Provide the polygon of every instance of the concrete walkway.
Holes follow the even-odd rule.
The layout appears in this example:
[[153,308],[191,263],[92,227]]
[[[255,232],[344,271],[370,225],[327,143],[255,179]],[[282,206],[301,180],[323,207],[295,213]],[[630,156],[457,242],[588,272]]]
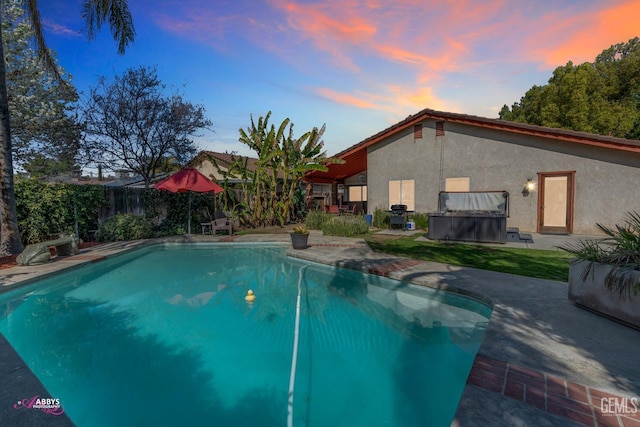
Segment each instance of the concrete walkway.
[[[578,308],[568,300],[566,283],[426,262],[413,261],[371,251],[363,240],[331,237],[312,232],[309,241],[310,247],[304,250],[289,250],[289,255],[307,260],[379,274],[435,288],[471,294],[493,303],[493,313],[452,426],[550,426],[581,425],[604,426],[640,425],[640,417],[630,404],[627,416],[608,414],[610,399],[640,399],[640,332]],[[0,289],[12,288],[66,268],[75,268],[151,242],[140,242],[107,244],[84,250],[78,256],[58,259],[48,265],[32,267],[16,267],[0,271]],[[184,236],[165,240],[177,242],[228,241],[243,242],[290,242],[287,233],[237,236]],[[534,236],[532,246],[548,249],[583,236]],[[19,386],[2,377],[0,389]],[[0,398],[13,394],[3,393]]]

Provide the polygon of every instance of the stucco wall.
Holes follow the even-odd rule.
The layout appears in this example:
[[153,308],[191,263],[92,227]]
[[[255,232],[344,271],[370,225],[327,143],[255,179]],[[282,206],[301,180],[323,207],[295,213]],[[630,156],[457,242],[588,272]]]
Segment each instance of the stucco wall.
[[[194,165],[198,170],[200,172],[204,175],[215,180],[215,181],[220,182],[224,179],[221,173],[219,172],[217,167],[213,165],[211,161],[207,159],[203,159],[202,161]],[[220,165],[221,170],[226,172],[227,169]]]
[[435,121],[425,121],[422,138],[414,141],[412,128],[368,148],[368,175],[369,210],[388,207],[388,180],[415,179],[415,211],[429,212],[437,209],[438,192],[444,189],[444,179],[455,177],[470,177],[470,191],[507,190],[510,195],[510,215],[507,222],[509,227],[517,227],[522,231],[537,231],[537,190],[525,198],[521,192],[529,177],[537,183],[537,172],[575,171],[575,185],[573,229],[574,234],[597,234],[596,222],[611,225],[621,222],[627,212],[640,210],[637,200],[640,193],[637,187],[640,182],[640,154],[631,153],[567,142],[457,124],[445,123],[445,136],[435,137]]

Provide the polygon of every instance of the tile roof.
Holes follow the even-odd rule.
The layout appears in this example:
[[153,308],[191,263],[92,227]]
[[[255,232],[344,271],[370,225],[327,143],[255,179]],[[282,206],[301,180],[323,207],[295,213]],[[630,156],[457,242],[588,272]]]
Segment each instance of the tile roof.
[[465,124],[479,127],[495,129],[511,132],[544,137],[572,142],[601,146],[627,151],[640,152],[640,140],[631,140],[622,138],[600,135],[557,128],[546,127],[497,119],[493,119],[465,114],[445,112],[428,109],[424,109],[417,113],[352,146],[335,155],[338,157],[364,145],[369,146],[399,131],[421,122],[426,119],[442,120],[448,122]]
[[617,150],[640,153],[640,141],[563,129],[546,127],[464,114],[438,111],[430,109],[425,109],[357,143],[338,153],[334,157],[341,158],[352,165],[328,165],[329,172],[311,172],[306,175],[310,180],[319,182],[345,178],[366,170],[366,148],[416,124],[428,119],[468,125],[478,127],[547,138],[576,143],[602,147]]

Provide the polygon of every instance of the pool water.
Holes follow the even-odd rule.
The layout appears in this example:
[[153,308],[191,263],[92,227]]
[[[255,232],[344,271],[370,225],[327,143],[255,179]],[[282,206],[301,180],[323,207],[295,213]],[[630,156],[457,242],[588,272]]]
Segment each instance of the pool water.
[[[132,252],[0,295],[0,330],[73,421],[80,426],[145,425],[286,426],[298,283],[301,290],[299,339],[292,423],[297,426],[446,426],[452,420],[491,312],[486,305],[471,299],[353,271],[332,268],[288,258],[283,246],[209,244],[205,245],[161,245]],[[249,288],[255,292],[256,301],[249,305],[244,298]]]

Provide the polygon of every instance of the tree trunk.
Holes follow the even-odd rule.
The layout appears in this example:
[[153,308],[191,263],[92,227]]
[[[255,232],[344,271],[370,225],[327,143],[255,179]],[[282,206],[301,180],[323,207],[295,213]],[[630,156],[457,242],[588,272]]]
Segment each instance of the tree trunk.
[[[9,119],[9,111],[6,81],[6,71],[4,57],[4,50],[2,44],[2,35],[0,31],[0,163],[0,256],[21,253],[24,248],[21,242],[17,218],[15,193],[14,188],[12,154],[12,148]],[[2,18],[0,15],[0,27]]]

